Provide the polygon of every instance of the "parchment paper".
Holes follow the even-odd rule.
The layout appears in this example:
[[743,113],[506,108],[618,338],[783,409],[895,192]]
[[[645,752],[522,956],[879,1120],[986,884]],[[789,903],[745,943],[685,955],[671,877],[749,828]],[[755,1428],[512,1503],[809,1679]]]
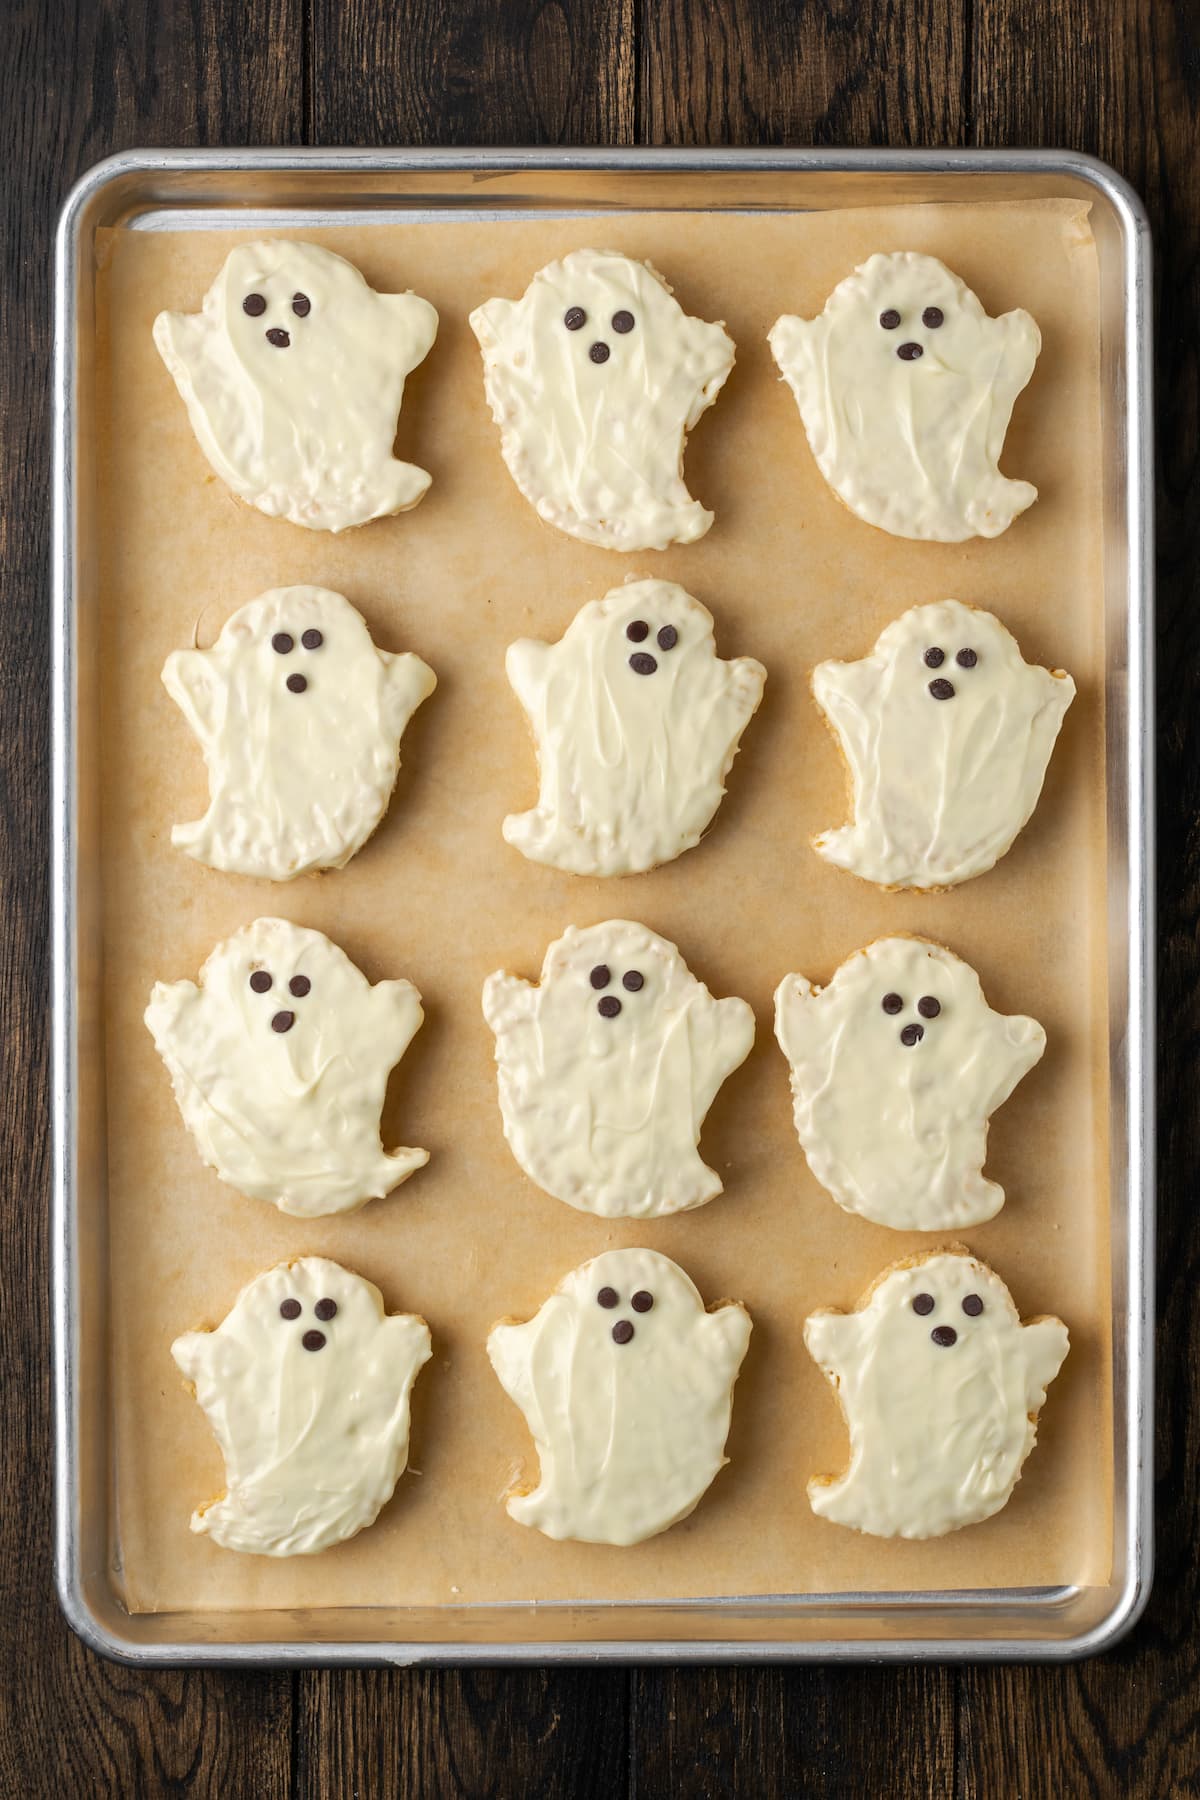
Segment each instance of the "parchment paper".
[[[1088,1582],[1109,1572],[1111,1463],[1097,263],[1083,208],[1067,203],[766,216],[622,215],[566,220],[420,223],[304,233],[353,259],[378,289],[415,288],[440,309],[439,339],[407,390],[397,448],[435,478],[419,509],[335,538],[269,520],[234,500],[208,470],[150,334],[160,307],[195,309],[235,237],[210,232],[113,234],[101,283],[104,880],[117,1566],[131,1610],[667,1597]],[[806,1477],[845,1466],[847,1438],[835,1398],[801,1343],[804,1315],[818,1304],[851,1305],[883,1264],[942,1240],[890,1232],[843,1213],[811,1178],[793,1132],[787,1066],[772,1037],[772,990],[793,969],[823,981],[855,947],[899,929],[940,939],[975,965],[996,1008],[1034,1013],[1048,1029],[1048,1054],[994,1119],[988,1168],[1009,1193],[1003,1213],[965,1238],[1008,1281],[1023,1315],[1056,1310],[1070,1325],[1072,1348],[1011,1505],[996,1519],[934,1543],[879,1542],[813,1518]],[[574,1212],[529,1184],[504,1145],[479,988],[495,967],[536,975],[546,943],[568,924],[634,916],[673,939],[714,993],[746,996],[759,1020],[756,1050],[718,1096],[701,1143],[727,1191],[704,1209],[664,1222],[608,1223]],[[281,914],[333,936],[372,978],[406,975],[422,990],[427,1018],[390,1090],[384,1140],[428,1146],[432,1162],[392,1196],[351,1217],[305,1223],[238,1195],[201,1166],[141,1017],[153,980],[194,975],[213,943],[262,913]],[[633,1550],[554,1543],[507,1520],[500,1496],[532,1451],[523,1421],[490,1372],[483,1339],[498,1316],[529,1316],[568,1268],[611,1245],[642,1241],[680,1260],[709,1300],[743,1299],[756,1327],[736,1395],[729,1464],[690,1521]],[[490,294],[517,296],[544,261],[589,242],[654,260],[692,313],[725,320],[738,347],[736,370],[688,449],[688,484],[718,517],[700,544],[627,558],[577,543],[541,524],[502,465],[467,312]],[[1004,468],[1037,484],[1041,499],[999,540],[947,547],[894,540],[851,517],[822,481],[764,340],[779,312],[815,313],[839,278],[875,250],[915,248],[944,257],[995,313],[1024,304],[1040,322],[1044,350],[1009,432]],[[578,609],[632,572],[679,579],[716,614],[719,652],[759,656],[770,675],[709,840],[661,872],[603,883],[532,866],[500,839],[500,819],[536,794],[534,749],[503,672],[505,645],[521,634],[557,638]],[[384,648],[418,650],[441,684],[405,735],[400,785],[384,827],[344,872],[278,885],[210,873],[170,846],[170,824],[197,817],[207,801],[201,754],[158,679],[172,648],[212,640],[227,614],[265,588],[319,582],[347,594]],[[190,1509],[224,1487],[218,1448],[168,1354],[177,1332],[220,1321],[243,1283],[280,1259],[309,1252],[333,1256],[430,1321],[436,1355],[417,1382],[410,1471],[374,1528],[323,1556],[277,1561],[228,1553],[188,1531]],[[808,838],[848,817],[843,765],[806,686],[816,660],[859,656],[905,607],[950,595],[995,609],[1030,658],[1072,671],[1078,686],[1035,818],[998,869],[947,895],[887,895],[821,863]]]

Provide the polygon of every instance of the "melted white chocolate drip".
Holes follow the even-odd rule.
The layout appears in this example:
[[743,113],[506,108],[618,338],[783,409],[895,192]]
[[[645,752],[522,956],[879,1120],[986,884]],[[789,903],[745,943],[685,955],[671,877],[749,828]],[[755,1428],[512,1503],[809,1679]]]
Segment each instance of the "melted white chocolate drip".
[[988,870],[1006,853],[1037,805],[1051,753],[1076,688],[1071,676],[1024,663],[1015,639],[992,614],[949,600],[911,609],[883,631],[871,655],[852,663],[820,663],[813,673],[813,694],[836,732],[852,778],[855,823],[817,836],[814,846],[827,861],[886,887],[938,888],[953,886]]
[[373,986],[340,949],[320,933],[279,919],[262,918],[214,948],[200,972],[199,985],[189,980],[156,984],[144,1018],[171,1077],[179,1109],[205,1163],[240,1193],[273,1202],[282,1212],[305,1218],[347,1212],[388,1193],[429,1160],[425,1149],[383,1150],[378,1132],[387,1080],[423,1020],[420,995],[408,980],[383,981]]
[[205,1411],[225,1461],[227,1492],[194,1512],[190,1527],[227,1549],[276,1557],[316,1553],[347,1539],[373,1523],[407,1464],[410,1394],[417,1372],[431,1356],[430,1332],[423,1319],[410,1315],[385,1316],[381,1294],[372,1284],[327,1259],[308,1257],[276,1266],[246,1286],[219,1328],[186,1333],[172,1344],[172,1354]]
[[469,316],[482,349],[487,399],[501,432],[501,452],[516,484],[545,521],[583,541],[626,552],[690,542],[707,533],[714,516],[690,496],[681,471],[686,435],[714,400],[734,364],[734,345],[722,327],[686,315],[651,265],[614,253],[584,248],[538,271],[521,300],[490,299]]
[[1015,400],[1032,376],[1042,339],[1031,315],[1019,309],[992,320],[961,280],[935,258],[910,252],[874,255],[836,288],[815,320],[783,315],[768,334],[773,354],[798,403],[812,452],[826,480],[849,509],[866,522],[901,537],[956,542],[975,536],[996,537],[1038,497],[1036,487],[1004,477],[997,467]]
[[435,308],[415,294],[378,294],[348,261],[311,243],[269,239],[232,250],[196,314],[161,312],[154,322],[154,341],[185,402],[196,439],[214,470],[233,492],[262,512],[310,528],[335,532],[409,509],[423,497],[432,479],[425,470],[396,460],[392,453],[406,377],[424,359],[434,342],[438,321]]
[[873,1535],[917,1539],[935,1537],[990,1517],[1006,1505],[1036,1438],[1038,1413],[1068,1351],[1068,1330],[1058,1318],[1045,1317],[1022,1326],[1008,1290],[993,1272],[963,1251],[942,1252],[884,1272],[855,1312],[817,1311],[805,1323],[805,1344],[837,1391],[850,1433],[850,1464],[843,1476],[818,1476],[807,1484],[812,1510],[824,1517]]
[[586,929],[572,927],[547,950],[538,986],[501,971],[489,977],[483,991],[483,1012],[495,1035],[500,1104],[506,1137],[521,1168],[543,1190],[581,1210],[607,1217],[657,1217],[702,1205],[722,1191],[722,1182],[696,1152],[702,1122],[722,1082],[748,1055],[754,1036],[754,1012],[741,998],[717,999],[690,973],[674,944],[634,922],[615,920]]
[[916,938],[880,939],[842,964],[826,988],[814,988],[803,975],[787,975],[776,992],[776,1035],[791,1068],[795,1127],[813,1174],[844,1209],[898,1230],[944,1230],[979,1224],[994,1216],[1005,1202],[1002,1187],[982,1177],[989,1117],[1045,1052],[1045,1031],[1032,1017],[999,1015],[987,1005],[976,971],[941,946]]
[[389,654],[374,647],[362,617],[341,595],[316,587],[296,586],[267,592],[232,614],[211,649],[174,652],[163,669],[163,682],[202,745],[209,776],[210,805],[202,820],[172,828],[172,842],[199,861],[223,871],[286,881],[311,869],[342,868],[375,830],[387,806],[400,767],[399,741],[414,711],[436,686],[435,674],[418,656]]
[[622,1249],[604,1253],[571,1272],[527,1324],[499,1323],[488,1336],[488,1354],[502,1386],[524,1413],[540,1459],[538,1486],[514,1488],[507,1501],[509,1516],[550,1536],[626,1546],[656,1535],[691,1513],[726,1460],[724,1449],[730,1423],[733,1387],[749,1341],[751,1320],[741,1305],[729,1301],[710,1313],[687,1275],[667,1257],[646,1249]]
[[523,639],[509,647],[506,664],[510,682],[526,712],[537,743],[540,786],[537,808],[504,820],[504,837],[530,859],[580,874],[605,876],[640,872],[670,860],[697,844],[717,811],[742,731],[758,705],[767,672],[750,657],[725,662],[716,656],[712,615],[678,584],[643,579],[617,588],[581,609],[558,644]]

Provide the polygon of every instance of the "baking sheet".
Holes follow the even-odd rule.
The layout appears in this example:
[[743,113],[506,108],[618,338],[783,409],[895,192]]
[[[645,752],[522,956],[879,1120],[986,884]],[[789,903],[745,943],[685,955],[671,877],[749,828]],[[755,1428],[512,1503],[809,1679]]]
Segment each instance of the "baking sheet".
[[[137,1610],[674,1598],[705,1595],[1007,1587],[1104,1581],[1111,1551],[1105,859],[1097,268],[1084,208],[1073,202],[753,217],[609,214],[603,220],[437,221],[299,233],[351,257],[377,288],[414,286],[442,313],[438,345],[409,385],[397,449],[433,472],[434,486],[417,511],[332,540],[238,505],[209,472],[149,335],[160,307],[196,308],[233,234],[111,233],[99,286],[103,657],[105,969],[117,1541],[112,1548],[126,1605]],[[850,1305],[884,1262],[931,1244],[845,1216],[811,1179],[792,1130],[786,1065],[771,1036],[771,993],[788,969],[823,979],[858,945],[897,929],[938,937],[977,966],[992,1005],[1043,1020],[1048,1054],[994,1120],[989,1170],[1010,1194],[1005,1211],[966,1240],[1006,1278],[1024,1315],[1057,1310],[1070,1324],[1073,1350],[1044,1410],[1039,1446],[1003,1515],[932,1545],[878,1543],[811,1516],[804,1480],[845,1463],[845,1436],[835,1398],[802,1347],[803,1317],[817,1304]],[[393,1085],[384,1137],[429,1147],[432,1163],[392,1196],[347,1219],[297,1222],[233,1193],[199,1164],[140,1016],[153,979],[193,975],[214,941],[266,911],[328,931],[373,978],[407,974],[423,991],[427,1019]],[[546,942],[567,924],[631,915],[673,938],[713,992],[743,994],[759,1018],[756,1050],[720,1093],[701,1144],[727,1192],[701,1211],[661,1222],[609,1223],[574,1213],[527,1183],[503,1144],[479,986],[493,967],[535,975]],[[756,1320],[723,1473],[690,1521],[631,1551],[553,1543],[508,1521],[499,1497],[530,1451],[524,1424],[491,1375],[482,1342],[495,1317],[531,1313],[565,1270],[609,1245],[642,1241],[677,1258],[709,1298],[740,1297]],[[579,544],[541,525],[502,466],[466,313],[490,293],[517,295],[543,261],[589,242],[653,258],[690,312],[726,321],[739,349],[736,370],[688,449],[688,485],[718,516],[700,544],[626,558]],[[918,248],[945,257],[995,313],[1022,303],[1039,319],[1044,352],[1010,430],[1004,468],[1038,485],[1040,501],[999,540],[950,547],[888,539],[848,515],[821,481],[764,339],[779,311],[816,312],[838,279],[874,249]],[[400,787],[385,826],[344,872],[280,886],[217,875],[170,848],[169,826],[205,805],[201,755],[157,679],[171,648],[213,638],[228,613],[264,588],[304,580],[346,592],[385,648],[419,650],[441,683],[406,735]],[[630,573],[679,579],[715,612],[720,653],[758,655],[770,676],[710,839],[666,870],[603,884],[528,865],[499,838],[499,820],[535,794],[534,753],[502,663],[515,635],[558,636],[578,607]],[[324,1556],[281,1563],[232,1555],[187,1532],[190,1508],[222,1487],[217,1447],[168,1355],[178,1331],[220,1320],[242,1283],[278,1259],[310,1252],[332,1255],[380,1284],[389,1307],[428,1317],[436,1352],[416,1388],[411,1472],[373,1529]],[[807,838],[846,816],[841,759],[806,690],[809,668],[824,656],[858,656],[905,606],[951,594],[998,611],[1031,659],[1070,669],[1079,686],[1034,820],[996,871],[946,896],[883,895],[820,862]]]

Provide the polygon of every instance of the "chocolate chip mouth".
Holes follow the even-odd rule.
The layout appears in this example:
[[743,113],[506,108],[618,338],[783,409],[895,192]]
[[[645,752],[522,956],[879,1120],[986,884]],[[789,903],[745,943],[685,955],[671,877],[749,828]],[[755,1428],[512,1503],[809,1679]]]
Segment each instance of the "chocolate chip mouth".
[[650,675],[657,671],[658,665],[656,658],[648,653],[644,652],[637,652],[629,657],[629,665],[632,670],[640,675]]
[[923,356],[923,347],[915,342],[909,341],[898,346],[896,354],[901,359],[907,361],[915,361]]
[[932,1330],[930,1335],[933,1342],[940,1347],[952,1347],[957,1341],[957,1334],[953,1327],[945,1325],[939,1325]]
[[944,678],[938,678],[928,684],[928,690],[931,696],[937,700],[942,701],[954,697],[956,691],[954,685],[948,680]]
[[602,341],[597,341],[590,346],[588,354],[591,361],[596,364],[601,365],[609,359],[611,353],[608,345]]
[[620,1320],[613,1326],[611,1334],[614,1342],[620,1345],[628,1344],[633,1338],[635,1333],[633,1324],[627,1320]]
[[317,1330],[310,1330],[304,1333],[301,1341],[303,1346],[307,1351],[316,1352],[324,1348],[327,1341],[324,1333]]
[[282,328],[274,327],[266,332],[267,341],[275,347],[286,348],[290,345],[290,337],[288,332]]

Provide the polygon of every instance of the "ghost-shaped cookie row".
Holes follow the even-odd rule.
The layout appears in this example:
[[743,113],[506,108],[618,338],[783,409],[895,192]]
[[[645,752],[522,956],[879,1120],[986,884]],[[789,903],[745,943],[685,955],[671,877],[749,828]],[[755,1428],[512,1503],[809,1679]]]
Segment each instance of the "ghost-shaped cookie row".
[[[658,1218],[702,1206],[722,1192],[722,1180],[698,1155],[702,1125],[719,1088],[751,1051],[756,1023],[746,1000],[713,997],[669,940],[634,921],[612,920],[588,928],[571,927],[547,949],[538,983],[498,970],[483,985],[483,1013],[494,1034],[503,1133],[520,1167],[541,1190],[578,1209],[606,1218]],[[145,1017],[202,1160],[234,1189],[303,1219],[349,1212],[393,1190],[429,1160],[425,1149],[381,1147],[380,1122],[387,1079],[423,1021],[420,994],[406,979],[371,983],[323,933],[263,917],[213,949],[198,979],[155,984]],[[796,1130],[813,1174],[843,1208],[897,1229],[946,1230],[982,1223],[1004,1204],[1003,1189],[982,1177],[989,1117],[1043,1055],[1046,1034],[1033,1018],[997,1014],[986,1004],[976,972],[947,949],[919,938],[880,939],[844,964],[824,990],[789,974],[776,993],[776,1035],[790,1065]]]
[[[184,401],[200,448],[233,492],[266,514],[332,533],[413,508],[431,485],[429,473],[395,458],[392,446],[406,378],[432,348],[439,321],[434,307],[415,294],[377,294],[349,262],[311,243],[269,239],[233,249],[196,314],[161,312],[154,324],[154,339]],[[613,252],[581,248],[537,271],[520,301],[493,297],[469,315],[483,358],[486,392],[512,479],[544,521],[585,542],[628,553],[692,542],[708,532],[714,516],[689,494],[682,473],[686,436],[716,398],[734,363],[735,347],[723,326],[687,315],[653,265]],[[949,541],[999,535],[1036,497],[1036,488],[1000,475],[998,463],[1014,401],[1031,376],[1041,343],[1037,325],[1023,310],[992,320],[962,281],[932,256],[902,252],[876,255],[837,286],[818,319],[782,316],[769,333],[773,354],[798,403],[814,456],[835,494],[860,518],[898,536]]]
[[[622,1248],[599,1255],[567,1274],[531,1319],[495,1324],[486,1340],[491,1367],[529,1425],[539,1461],[538,1481],[516,1480],[505,1497],[509,1517],[550,1537],[618,1546],[641,1544],[692,1514],[725,1462],[734,1388],[752,1333],[747,1309],[731,1300],[709,1308],[679,1265],[649,1248]],[[386,1315],[378,1288],[328,1259],[309,1256],[282,1263],[249,1283],[217,1329],[186,1332],[171,1351],[209,1420],[225,1462],[226,1491],[195,1510],[190,1527],[228,1550],[279,1557],[323,1552],[374,1523],[407,1465],[412,1384],[432,1353],[430,1328],[419,1315]],[[1036,1437],[1037,1414],[1069,1348],[1066,1327],[1053,1317],[1022,1324],[1007,1289],[992,1271],[957,1246],[885,1269],[853,1312],[817,1311],[805,1323],[805,1344],[836,1390],[849,1428],[851,1462],[842,1477],[814,1476],[807,1491],[816,1514],[877,1536],[934,1537],[991,1516],[1007,1503]]]

